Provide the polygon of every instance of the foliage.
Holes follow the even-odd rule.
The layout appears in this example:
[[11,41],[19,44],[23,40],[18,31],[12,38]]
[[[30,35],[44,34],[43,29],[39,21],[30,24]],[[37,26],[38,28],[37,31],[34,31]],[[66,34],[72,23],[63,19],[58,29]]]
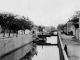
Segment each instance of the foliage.
[[73,22],[73,24],[77,22],[79,22],[80,15],[80,11],[76,11],[75,13],[69,21]]
[[67,25],[65,24],[59,24],[57,28],[59,30],[64,30],[64,27]]
[[14,15],[10,13],[0,13],[0,24],[2,28],[2,30],[3,28],[5,32],[5,29],[10,30],[18,30],[16,31],[21,30],[29,29],[29,30],[33,27],[34,23],[33,25],[32,21],[28,20],[23,16],[19,18],[16,17],[20,15]]
[[38,26],[38,30],[41,32],[43,32],[43,29],[46,27],[42,26]]

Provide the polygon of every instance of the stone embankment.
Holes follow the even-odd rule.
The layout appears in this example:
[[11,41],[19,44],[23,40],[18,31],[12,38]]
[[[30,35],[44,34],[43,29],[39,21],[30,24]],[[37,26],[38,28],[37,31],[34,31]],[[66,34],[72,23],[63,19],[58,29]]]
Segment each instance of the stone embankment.
[[20,35],[17,37],[15,36],[10,38],[6,38],[2,39],[1,37],[0,42],[0,57],[5,54],[11,52],[11,51],[19,49],[21,46],[25,46],[24,45],[29,43],[33,41],[32,35]]

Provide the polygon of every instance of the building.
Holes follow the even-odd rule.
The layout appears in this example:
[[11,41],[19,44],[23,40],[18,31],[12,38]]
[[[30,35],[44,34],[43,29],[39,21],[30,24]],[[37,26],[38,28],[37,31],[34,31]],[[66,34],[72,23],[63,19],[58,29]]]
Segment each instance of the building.
[[73,19],[75,20],[71,20],[67,22],[67,34],[70,34],[75,36],[77,40],[78,38],[79,40],[79,19]]
[[75,29],[75,35],[76,39],[79,39],[79,22],[75,22],[77,23],[74,23]]

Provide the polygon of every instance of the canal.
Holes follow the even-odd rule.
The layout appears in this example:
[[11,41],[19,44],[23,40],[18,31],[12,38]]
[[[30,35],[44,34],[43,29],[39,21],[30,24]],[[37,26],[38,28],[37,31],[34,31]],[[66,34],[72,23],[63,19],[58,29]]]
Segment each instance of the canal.
[[60,60],[59,55],[59,49],[57,45],[57,36],[53,36],[45,38],[47,39],[46,42],[46,44],[40,45],[35,44],[37,43],[31,42],[28,44],[19,49],[18,49],[12,53],[9,54],[2,57],[0,60]]
[[[40,45],[38,46],[37,47],[38,54],[36,56],[35,54],[33,58],[32,56],[32,60],[59,60],[59,50],[57,45],[54,44],[57,44],[57,37],[53,36],[51,37],[47,37],[47,43],[52,43],[50,44],[49,44],[41,46]],[[52,44],[52,45],[51,46],[51,44]]]

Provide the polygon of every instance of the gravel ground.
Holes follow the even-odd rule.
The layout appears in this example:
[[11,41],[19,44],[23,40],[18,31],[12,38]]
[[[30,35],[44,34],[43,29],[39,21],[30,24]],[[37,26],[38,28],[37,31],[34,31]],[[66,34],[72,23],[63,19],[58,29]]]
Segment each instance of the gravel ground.
[[62,42],[65,47],[65,43],[67,46],[67,48],[69,60],[80,60],[80,41],[76,39],[71,38],[74,36],[63,35],[65,34],[61,35]]

